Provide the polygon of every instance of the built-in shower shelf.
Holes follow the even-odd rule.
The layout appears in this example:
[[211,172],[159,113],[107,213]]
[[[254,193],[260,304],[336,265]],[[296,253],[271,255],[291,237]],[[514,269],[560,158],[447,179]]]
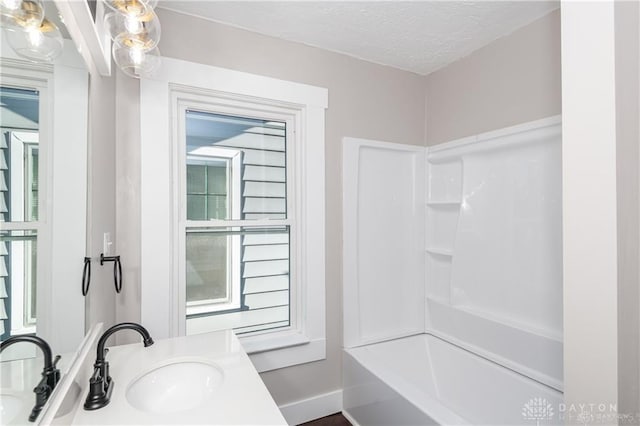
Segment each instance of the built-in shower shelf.
[[427,205],[430,206],[457,206],[461,204],[461,200],[433,200],[431,201],[427,201]]
[[427,248],[426,250],[428,253],[437,255],[446,256],[450,257],[453,256],[453,251],[449,249],[437,248]]

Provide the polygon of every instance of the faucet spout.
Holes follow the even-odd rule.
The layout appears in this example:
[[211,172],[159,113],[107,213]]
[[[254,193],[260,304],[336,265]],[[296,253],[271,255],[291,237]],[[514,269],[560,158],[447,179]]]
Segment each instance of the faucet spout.
[[11,337],[0,343],[0,352],[1,352],[8,347],[16,343],[22,342],[26,342],[34,344],[42,350],[44,357],[44,368],[48,370],[53,367],[53,360],[52,351],[49,344],[43,339],[37,336],[33,335],[20,335]]
[[104,407],[109,403],[114,384],[109,372],[109,364],[105,359],[107,349],[105,349],[106,342],[111,335],[121,330],[125,330],[129,329],[138,332],[143,338],[143,343],[145,347],[151,346],[154,342],[149,333],[144,327],[136,323],[120,323],[111,327],[103,333],[98,342],[96,360],[94,364],[94,372],[90,379],[89,391],[84,406],[84,410],[95,410]]
[[60,379],[60,371],[55,367],[61,356],[57,356],[54,361],[52,351],[49,344],[43,339],[34,335],[21,335],[11,337],[0,343],[0,352],[12,345],[16,343],[25,342],[34,344],[42,350],[44,357],[44,367],[42,373],[42,378],[40,382],[34,390],[36,397],[36,403],[28,419],[30,422],[34,422]]
[[96,364],[103,362],[106,354],[105,347],[108,338],[113,334],[121,330],[125,330],[129,329],[138,332],[143,338],[144,347],[147,347],[153,344],[154,342],[149,333],[142,325],[135,323],[120,323],[111,327],[103,333],[97,344],[97,351]]

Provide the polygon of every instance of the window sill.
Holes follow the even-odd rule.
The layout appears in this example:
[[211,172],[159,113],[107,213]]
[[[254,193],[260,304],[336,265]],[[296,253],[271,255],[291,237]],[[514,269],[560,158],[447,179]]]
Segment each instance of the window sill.
[[285,335],[277,336],[267,334],[255,336],[239,337],[240,342],[250,358],[258,372],[264,372],[310,362],[321,360],[326,358],[326,339],[321,339],[311,340],[306,336],[299,333],[289,333]]
[[285,331],[281,332],[274,332],[248,336],[237,336],[246,352],[251,355],[262,352],[278,349],[282,349],[294,346],[305,344],[310,342],[310,339],[306,336],[298,332],[290,331]]

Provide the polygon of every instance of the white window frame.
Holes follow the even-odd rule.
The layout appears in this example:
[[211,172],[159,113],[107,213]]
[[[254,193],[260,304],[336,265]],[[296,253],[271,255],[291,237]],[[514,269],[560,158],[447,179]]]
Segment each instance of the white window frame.
[[[185,302],[181,299],[179,258],[180,230],[179,194],[180,172],[176,149],[179,127],[172,124],[178,111],[172,107],[172,93],[180,92],[204,99],[219,112],[237,110],[236,116],[247,116],[247,110],[253,110],[256,117],[284,116],[295,117],[295,152],[296,160],[291,172],[296,179],[289,181],[292,193],[287,202],[296,202],[292,210],[297,230],[290,249],[293,255],[291,269],[295,270],[297,285],[292,289],[291,326],[286,329],[239,337],[259,372],[325,359],[325,282],[324,117],[328,94],[327,89],[163,57],[163,66],[155,77],[140,79],[141,150],[141,212],[143,220],[141,234],[141,320],[157,338],[185,335]],[[233,226],[274,226],[274,220],[233,221]]]

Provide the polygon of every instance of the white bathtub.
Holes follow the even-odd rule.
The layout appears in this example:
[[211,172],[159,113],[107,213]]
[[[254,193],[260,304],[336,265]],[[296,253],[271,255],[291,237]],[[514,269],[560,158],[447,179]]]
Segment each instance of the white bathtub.
[[[562,398],[562,393],[429,334],[423,334],[344,350],[343,358],[343,412],[353,423],[363,425],[421,425],[438,424],[515,425],[524,424],[562,424],[558,411]],[[549,407],[552,411],[540,411],[541,401]],[[530,411],[523,412],[526,404]]]

